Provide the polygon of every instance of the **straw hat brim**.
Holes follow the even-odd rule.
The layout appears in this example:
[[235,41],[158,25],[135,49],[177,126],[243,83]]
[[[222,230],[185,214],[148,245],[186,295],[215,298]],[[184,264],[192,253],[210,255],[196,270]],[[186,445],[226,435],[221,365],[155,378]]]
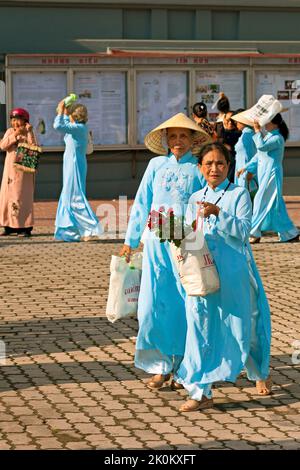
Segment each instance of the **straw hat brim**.
[[163,144],[164,130],[171,128],[185,128],[194,131],[193,137],[194,143],[192,146],[191,151],[193,154],[197,154],[202,146],[207,143],[211,142],[211,137],[203,130],[192,120],[182,113],[179,113],[174,116],[158,126],[147,134],[144,140],[146,147],[151,151],[159,155],[165,155],[167,152],[167,146]]

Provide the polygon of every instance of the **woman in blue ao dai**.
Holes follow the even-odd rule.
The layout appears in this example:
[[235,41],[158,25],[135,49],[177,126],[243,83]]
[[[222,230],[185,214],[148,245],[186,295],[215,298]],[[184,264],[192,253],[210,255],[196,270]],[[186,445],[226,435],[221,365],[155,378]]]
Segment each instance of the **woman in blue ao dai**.
[[[185,304],[185,294],[173,261],[168,242],[161,243],[154,232],[146,230],[143,236],[144,247],[142,275],[138,307],[139,328],[136,345],[135,366],[153,375],[147,384],[149,388],[159,389],[170,377],[170,373],[178,367],[184,353],[186,329]],[[203,131],[191,120],[183,114],[179,113],[150,132],[145,139],[145,144],[150,150],[163,156],[155,157],[150,161],[137,192],[130,216],[124,245],[119,256],[125,255],[128,262],[131,254],[131,250],[138,247],[143,232],[150,212],[164,206],[165,211],[172,208],[176,216],[184,215],[189,198],[193,192],[197,191],[204,185],[197,168],[197,159],[192,153],[194,138],[197,142],[209,140],[207,134]]]
[[252,180],[254,175],[250,173],[246,174],[238,174],[238,170],[244,168],[247,163],[255,156],[256,152],[256,147],[254,141],[253,142],[254,131],[251,127],[244,124],[235,119],[235,115],[245,110],[241,109],[238,109],[231,118],[236,121],[236,125],[238,130],[242,132],[241,136],[235,146],[236,158],[236,170],[234,182],[236,185],[247,188],[250,192],[256,189],[256,185]]
[[270,323],[270,311],[261,280],[254,261],[248,239],[251,223],[251,201],[247,190],[232,183],[227,179],[230,157],[226,148],[221,143],[207,144],[200,152],[199,161],[201,170],[207,182],[207,186],[191,196],[186,214],[186,224],[191,225],[196,218],[200,203],[203,213],[203,227],[205,239],[216,264],[220,279],[220,288],[217,292],[204,296],[188,296],[186,300],[187,318],[187,332],[184,357],[175,376],[176,381],[186,389],[190,396],[189,400],[179,409],[182,411],[192,411],[213,407],[212,392],[212,383],[219,381],[227,381],[234,382],[239,373],[245,368],[249,379],[256,381],[258,393],[267,394],[269,367],[271,330]]
[[283,176],[283,170],[282,163],[284,155],[284,142],[288,137],[289,131],[280,113],[278,114],[265,127],[267,133],[264,138],[261,132],[261,128],[257,121],[254,125],[255,134],[253,138],[257,149],[257,154],[237,173],[242,174],[245,172],[257,173],[258,183],[259,187],[254,199],[252,222],[250,236],[251,234],[250,243],[259,243],[263,231],[272,231],[278,233],[279,241],[286,242],[299,241],[299,231],[295,226],[288,215],[282,194]]
[[88,140],[88,130],[86,124],[88,118],[86,107],[80,104],[74,104],[67,110],[63,99],[59,104],[57,110],[57,115],[54,122],[54,128],[65,134],[64,138],[66,147],[65,148],[63,164],[63,187],[59,201],[56,215],[54,236],[57,240],[70,241],[87,241],[93,237],[99,237],[104,232],[98,219],[92,210],[86,198],[86,179],[87,169],[86,152]]

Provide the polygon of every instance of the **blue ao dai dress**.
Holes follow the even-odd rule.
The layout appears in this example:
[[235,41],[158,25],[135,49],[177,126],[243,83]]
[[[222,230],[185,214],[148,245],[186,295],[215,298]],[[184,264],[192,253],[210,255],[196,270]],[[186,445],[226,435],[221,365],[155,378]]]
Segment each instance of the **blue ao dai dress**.
[[92,210],[85,196],[86,188],[86,178],[87,170],[86,151],[88,139],[88,130],[86,124],[82,123],[71,123],[68,115],[57,115],[54,122],[54,128],[61,132],[65,133],[65,150],[63,158],[63,187],[59,201],[56,215],[54,236],[57,240],[72,241],[80,241],[82,237],[99,236],[104,232],[98,219]]
[[[250,380],[256,380],[268,378],[269,368],[271,329],[270,322],[270,311],[262,283],[254,261],[248,239],[251,223],[251,203],[248,191],[232,183],[224,194],[224,190],[228,184],[227,179],[214,189],[207,186],[205,201],[213,203],[223,194],[218,204],[221,210],[217,218],[212,215],[203,221],[204,236],[216,264],[220,279],[220,290],[204,297],[188,296],[186,300],[187,318],[187,331],[184,357],[176,374],[175,379],[183,385],[193,399],[200,401],[203,395],[211,398],[211,383],[218,381],[234,381],[244,367]],[[206,187],[191,196],[186,215],[186,221],[189,225],[196,219],[197,201],[202,201]]]
[[[172,259],[168,242],[161,243],[154,233],[147,230],[143,237],[144,242],[142,275],[138,306],[138,312],[139,330],[136,344],[135,365],[149,373],[159,374],[166,374],[176,367],[183,355],[185,346],[186,325],[185,308],[185,294]],[[174,155],[156,157],[150,160],[137,192],[129,220],[125,243],[133,248],[137,248],[144,230],[151,209],[157,210],[163,205],[166,211],[171,207],[176,215],[184,215],[189,198],[192,193],[200,189],[203,185],[203,180],[197,167],[197,159],[189,152],[177,160]]]
[[[236,172],[241,169],[244,168],[247,163],[253,158],[256,153],[256,147],[253,138],[254,134],[255,134],[253,129],[247,126],[242,130],[242,133],[238,141],[235,146],[236,158]],[[235,172],[235,178],[234,183],[242,187],[248,188],[248,184],[246,178],[247,173],[245,172],[238,177]],[[254,185],[250,183],[249,190],[255,189]]]
[[249,172],[257,174],[259,188],[254,198],[253,213],[251,231],[251,236],[260,237],[262,231],[269,231],[278,232],[279,240],[284,242],[297,236],[299,232],[289,217],[286,208],[284,200],[282,196],[283,174],[283,169],[282,164],[284,153],[284,139],[277,128],[267,133],[264,138],[259,131],[254,135],[253,139],[257,149],[257,153],[245,167]]

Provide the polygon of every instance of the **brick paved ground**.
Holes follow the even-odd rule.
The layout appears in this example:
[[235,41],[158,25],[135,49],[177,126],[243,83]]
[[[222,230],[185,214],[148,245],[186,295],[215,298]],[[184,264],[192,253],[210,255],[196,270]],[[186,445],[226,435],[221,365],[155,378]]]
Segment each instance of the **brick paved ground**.
[[[55,215],[57,207],[57,201],[44,201],[40,202],[35,202],[35,222],[37,226],[48,227],[53,227],[54,223]],[[284,198],[287,204],[288,211],[290,215],[296,224],[300,227],[300,196],[286,196]],[[106,215],[105,212],[107,209],[107,204],[108,204],[114,207],[117,215],[119,214],[119,200],[106,201],[98,200],[94,200],[90,202],[92,207],[95,212],[98,210],[98,214],[100,218]],[[121,224],[122,228],[124,228],[125,217],[122,217]],[[133,201],[129,200],[127,202],[128,207],[130,207]],[[124,213],[124,209],[120,212]]]
[[[118,253],[121,240],[108,240],[85,243],[61,243],[52,241],[52,229],[56,203],[36,203],[36,234],[29,240],[13,236],[0,239],[1,260],[0,267],[0,338],[6,342],[8,359],[1,368],[0,385],[0,449],[260,449],[295,449],[300,447],[300,366],[291,362],[292,342],[300,339],[299,301],[300,297],[300,244],[278,244],[275,237],[267,237],[254,250],[271,306],[273,325],[272,360],[272,376],[275,384],[273,397],[257,397],[253,385],[242,376],[236,384],[220,384],[214,391],[216,406],[213,410],[180,415],[178,408],[185,396],[184,391],[172,392],[167,385],[162,391],[150,391],[145,386],[146,374],[133,367],[134,342],[137,330],[137,320],[130,319],[110,324],[104,316],[111,254]],[[295,198],[288,203],[291,215],[299,225],[299,198]]]

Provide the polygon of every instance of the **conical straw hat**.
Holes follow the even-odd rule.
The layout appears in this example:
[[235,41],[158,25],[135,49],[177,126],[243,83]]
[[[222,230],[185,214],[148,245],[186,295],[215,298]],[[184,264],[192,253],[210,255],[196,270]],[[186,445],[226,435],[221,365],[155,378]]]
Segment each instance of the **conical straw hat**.
[[158,126],[147,134],[144,140],[146,147],[153,152],[160,155],[165,155],[167,151],[167,144],[163,142],[164,134],[164,130],[171,128],[186,128],[196,132],[193,136],[195,143],[192,147],[191,152],[197,154],[199,150],[202,145],[211,141],[210,136],[203,130],[192,120],[182,113],[178,113]]

